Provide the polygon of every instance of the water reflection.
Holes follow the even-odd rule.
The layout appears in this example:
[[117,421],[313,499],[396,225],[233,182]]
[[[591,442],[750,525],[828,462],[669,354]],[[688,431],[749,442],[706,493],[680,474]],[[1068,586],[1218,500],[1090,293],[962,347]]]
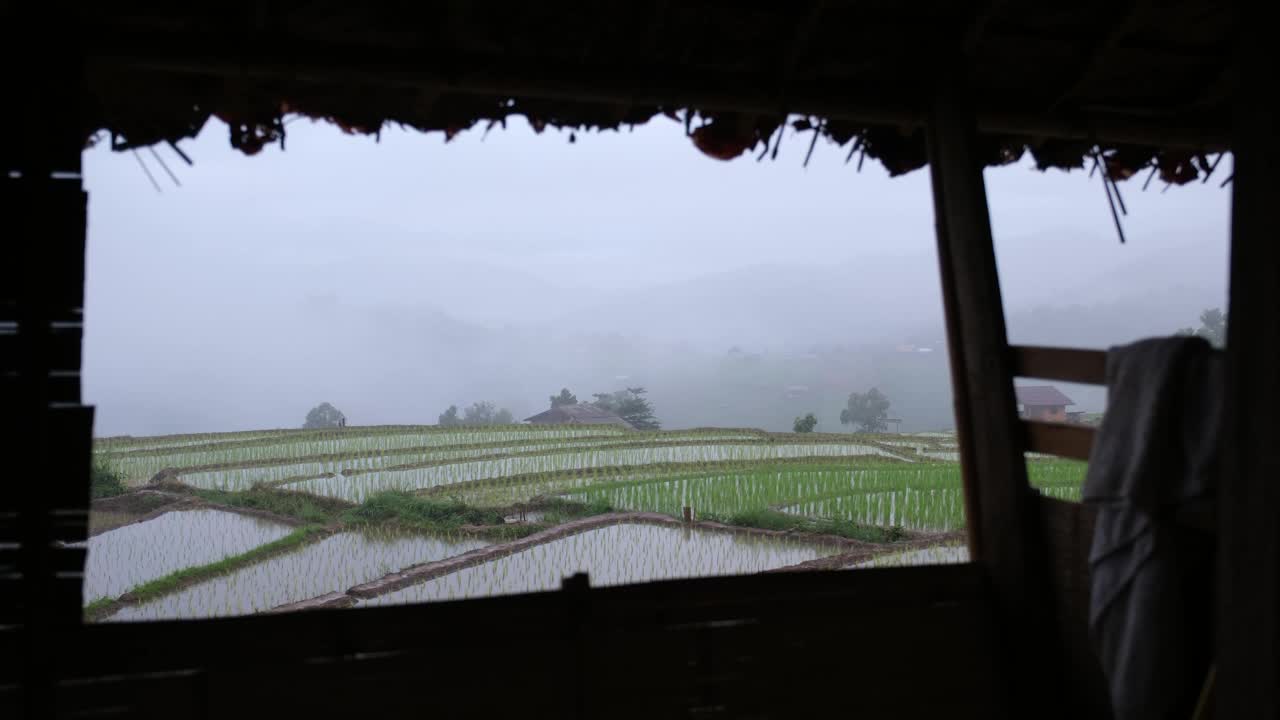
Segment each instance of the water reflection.
[[370,533],[346,532],[334,535],[285,555],[276,556],[224,576],[218,577],[141,605],[126,607],[108,619],[117,621],[199,618],[248,614],[350,588],[412,565],[435,561],[485,546],[485,542],[469,538],[438,539],[385,530]]
[[180,569],[214,562],[281,538],[292,530],[288,526],[266,520],[216,510],[198,509],[169,512],[147,522],[120,527],[89,539],[84,582],[83,598],[86,603],[104,597],[117,597],[132,588]]
[[543,544],[482,565],[470,567],[360,603],[367,606],[469,598],[558,589],[563,578],[579,572],[589,572],[593,587],[676,578],[754,573],[816,559],[836,552],[834,548],[804,544],[783,539],[642,524],[619,524],[589,531]]

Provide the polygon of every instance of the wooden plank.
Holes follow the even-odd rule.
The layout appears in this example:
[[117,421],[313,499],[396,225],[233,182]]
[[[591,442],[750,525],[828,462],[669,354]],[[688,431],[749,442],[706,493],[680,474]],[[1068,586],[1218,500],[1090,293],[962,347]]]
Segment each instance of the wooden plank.
[[[79,372],[61,371],[54,371],[49,373],[47,381],[47,389],[49,402],[63,404],[79,404],[81,400],[81,389],[80,376]],[[6,372],[0,369],[0,405],[7,399],[17,397],[20,378],[18,373],[12,371]]]
[[[134,718],[210,717],[202,706],[207,691],[205,674],[196,671],[129,677],[110,677],[87,682],[62,683],[56,690],[56,717],[67,718],[112,716]],[[245,715],[254,715],[246,708]]]
[[[49,525],[52,540],[69,543],[79,542],[88,538],[88,509],[56,509],[49,512]],[[16,543],[21,539],[20,525],[16,508],[0,512],[0,543]],[[13,499],[0,496],[0,500],[11,503]]]
[[47,304],[55,321],[76,321],[82,318],[79,311],[83,306],[85,259],[85,225],[87,210],[87,195],[82,189],[78,177],[62,178],[28,178],[0,183],[0,216],[22,220],[27,214],[25,209],[40,206],[48,209],[30,222],[19,222],[11,231],[13,241],[5,249],[6,261],[0,264],[0,313],[9,314],[15,311],[19,297],[37,299]]
[[[560,632],[559,626],[545,629],[566,613],[564,593],[554,592],[422,605],[223,618],[196,622],[109,623],[64,630],[59,646],[80,648],[81,652],[59,654],[59,673],[64,678],[205,668],[264,666],[358,653],[374,654],[432,647],[452,642],[482,644],[490,634],[517,636]],[[984,605],[988,591],[980,569],[970,564],[880,571],[776,573],[734,577],[682,580],[588,590],[591,617],[595,623],[653,628],[686,625],[739,623],[765,617],[796,618],[810,612],[850,618],[875,608],[892,607],[908,612],[953,604]]]
[[1053,607],[1060,632],[1059,641],[1065,652],[1064,670],[1072,692],[1060,696],[1059,701],[1066,704],[1072,717],[1106,720],[1112,716],[1109,689],[1089,636],[1088,619],[1090,596],[1090,580],[1088,560],[1092,543],[1096,507],[1045,497],[1041,497],[1038,502],[1049,562],[1049,578],[1052,590]]
[[47,371],[63,371],[78,372],[81,364],[81,327],[59,327],[38,338],[32,338],[41,342],[42,347],[24,347],[24,336],[16,332],[0,332],[0,372],[13,372],[19,370],[24,358],[30,352],[42,353],[42,357],[47,364]]
[[[0,157],[17,165],[0,176],[0,202],[4,203],[5,267],[6,284],[0,291],[0,319],[16,323],[16,336],[4,339],[0,355],[5,414],[13,417],[11,439],[21,451],[12,453],[16,467],[7,468],[6,478],[23,481],[0,483],[0,510],[18,509],[15,524],[20,545],[18,587],[10,596],[21,613],[8,619],[23,625],[14,652],[20,655],[23,717],[53,717],[57,703],[52,670],[56,654],[65,650],[53,641],[58,628],[80,624],[80,574],[56,572],[59,559],[53,544],[52,516],[55,478],[46,478],[49,460],[61,449],[51,434],[51,373],[80,373],[85,223],[85,200],[78,173],[85,137],[79,104],[84,98],[83,60],[73,37],[53,51],[41,52],[40,74],[15,73],[7,90],[12,106],[42,108],[48,118],[29,113],[15,115],[0,138]],[[48,7],[30,18],[23,12],[22,27],[57,27]],[[9,57],[11,67],[21,66],[22,59]]]
[[1106,385],[1106,353],[1102,351],[1068,348],[1014,345],[1010,347],[1016,376],[1022,377],[1047,379],[1088,384]]
[[[865,717],[928,717],[930,708],[948,707],[948,715],[967,718],[998,717],[1000,664],[993,650],[990,616],[981,606],[955,604],[925,609],[902,609],[883,606],[861,612],[856,618],[829,612],[803,614],[775,623],[670,628],[594,627],[588,634],[586,717],[639,718],[673,716],[673,709],[696,707],[728,717],[833,717],[852,706]],[[855,677],[853,699],[828,691],[847,682]],[[864,651],[839,658],[838,648],[860,648]],[[933,678],[929,683],[913,685],[909,676]],[[893,669],[912,667],[910,675]]]
[[[1002,655],[992,649],[994,619],[980,567],[965,565],[844,572],[781,574],[690,580],[409,607],[314,612],[285,616],[68,628],[58,647],[66,648],[59,693],[75,688],[66,705],[85,712],[129,700],[155,676],[202,677],[209,717],[235,717],[250,713],[335,717],[420,716],[424,701],[442,717],[683,717],[691,714],[759,717],[830,716],[855,704],[869,715],[933,716],[941,706],[958,718],[1008,717],[1000,700],[1008,676]],[[539,660],[504,675],[503,693],[492,693],[492,657],[535,650]],[[110,679],[72,682],[94,667]],[[830,691],[854,678],[856,695]],[[926,688],[919,687],[920,676],[932,677]]]
[[[70,572],[78,573],[82,572],[86,553],[86,549],[81,547],[58,547],[52,553],[54,571],[59,573]],[[17,567],[20,550],[16,548],[1,548],[0,553],[0,570]]]
[[948,75],[938,78],[939,86],[932,104],[927,135],[943,296],[971,554],[991,576],[997,613],[1008,621],[1005,651],[1028,660],[1014,669],[1015,712],[1044,713],[1043,698],[1065,691],[1056,672],[1043,670],[1059,661],[1053,621],[1045,609],[1049,601],[1043,547],[1023,456],[1023,432],[1018,421],[1013,384],[1014,369],[1009,351],[983,176],[972,110],[967,103],[962,77]]
[[90,491],[90,470],[92,462],[92,433],[94,413],[93,407],[78,406],[56,407],[48,409],[50,453],[43,463],[45,469],[38,481],[50,484],[48,497],[51,508],[84,510],[88,507]]
[[[46,580],[49,591],[44,599],[45,606],[39,609],[48,613],[58,622],[66,626],[78,624],[81,617],[82,598],[80,593],[82,585],[82,576],[79,572]],[[0,625],[23,625],[31,613],[30,601],[24,591],[28,585],[23,573],[11,573],[0,577]],[[58,550],[50,552],[51,566],[58,562]],[[73,562],[68,559],[63,562]]]
[[1219,514],[1217,648],[1216,715],[1221,718],[1280,716],[1280,521],[1280,412],[1280,313],[1280,217],[1275,210],[1280,198],[1280,115],[1271,97],[1274,45],[1264,8],[1249,6],[1241,23],[1240,56],[1241,79],[1236,86],[1234,128],[1229,309],[1230,323],[1226,355],[1226,390]]
[[1084,425],[1033,420],[1023,420],[1024,446],[1028,451],[1087,461],[1089,458],[1096,431],[1093,427]]
[[0,717],[11,718],[21,718],[23,713],[21,688],[16,685],[6,686],[0,683]]

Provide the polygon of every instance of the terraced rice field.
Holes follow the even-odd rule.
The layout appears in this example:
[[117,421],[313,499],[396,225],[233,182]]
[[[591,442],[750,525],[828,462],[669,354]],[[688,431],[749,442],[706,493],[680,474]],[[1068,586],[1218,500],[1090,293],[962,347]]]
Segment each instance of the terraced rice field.
[[340,532],[291,553],[273,557],[229,574],[213,578],[143,604],[124,608],[107,619],[113,621],[127,621],[210,617],[249,614],[347,589],[409,566],[443,559],[485,546],[486,542],[465,538],[436,538],[396,531]]
[[[538,473],[573,473],[600,467],[621,467],[723,462],[757,462],[805,457],[851,457],[865,455],[891,455],[885,451],[871,445],[810,443],[796,444],[733,444],[679,445],[561,451],[488,460],[458,462],[398,470],[382,470],[310,479],[283,485],[287,489],[358,502],[377,492],[423,490],[449,485]],[[245,484],[219,481],[217,485],[223,489],[244,489]]]
[[[721,530],[712,524],[672,527],[654,521],[617,523],[609,513],[648,512],[679,519],[688,507],[696,518],[774,529],[793,523],[863,539],[871,526],[903,528],[915,543],[945,541],[952,546],[904,552],[888,544],[869,562],[864,554],[852,567],[965,561],[953,531],[964,526],[961,484],[952,434],[885,435],[773,434],[744,428],[637,432],[597,426],[495,426],[480,428],[397,426],[322,431],[280,430],[151,438],[107,438],[95,443],[95,460],[115,469],[136,489],[138,515],[123,511],[128,502],[95,506],[84,595],[90,618],[118,621],[206,617],[252,613],[305,601],[368,605],[454,599],[557,589],[565,576],[586,571],[596,586],[706,575],[752,573],[813,561],[836,553],[840,538],[794,540],[775,534]],[[1085,468],[1081,463],[1028,457],[1029,476],[1041,493],[1065,499],[1077,499]],[[347,591],[408,568],[436,566],[420,581],[371,597]],[[550,531],[566,521],[596,515],[611,524],[569,534]],[[138,522],[156,502],[185,507]],[[519,538],[543,530],[550,539],[520,544]],[[483,561],[452,562],[448,559],[479,551]]]
[[81,544],[88,547],[83,594],[86,601],[117,596],[136,586],[184,568],[215,562],[281,538],[290,533],[290,526],[266,520],[215,510],[197,509],[170,512],[144,523],[124,526],[96,536]]
[[481,565],[473,566],[358,603],[362,606],[400,604],[463,599],[558,589],[563,579],[580,572],[589,573],[593,587],[692,577],[755,573],[808,561],[834,553],[835,549],[788,540],[633,523],[624,523],[591,530],[547,543]]

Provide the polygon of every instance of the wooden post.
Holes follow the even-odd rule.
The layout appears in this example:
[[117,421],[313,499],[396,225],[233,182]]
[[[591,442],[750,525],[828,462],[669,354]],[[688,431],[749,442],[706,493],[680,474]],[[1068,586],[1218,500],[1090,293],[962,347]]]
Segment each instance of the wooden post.
[[1038,526],[1038,515],[1029,489],[1013,384],[1013,362],[1008,346],[981,161],[978,155],[974,116],[964,94],[963,82],[944,82],[933,99],[927,135],[942,286],[971,557],[985,568],[994,592],[995,612],[1007,629],[1006,648],[1015,676],[1009,684],[1014,697],[1015,712],[1066,712],[1061,704],[1046,702],[1059,684],[1050,668],[1058,659],[1056,636],[1048,612],[1048,583]]
[[1016,579],[1028,565],[1024,543],[1028,484],[1012,378],[1014,369],[1009,354],[981,164],[975,153],[974,121],[955,90],[949,87],[938,95],[931,116],[928,136],[940,265],[959,446],[965,490],[971,556],[992,568],[997,584],[1016,596]]
[[1234,123],[1229,318],[1225,418],[1219,512],[1219,568],[1216,718],[1280,716],[1280,617],[1280,433],[1280,217],[1275,210],[1280,197],[1280,119],[1269,93],[1273,53],[1267,51],[1271,40],[1260,35],[1269,25],[1258,16],[1244,28]]
[[[55,701],[53,668],[60,655],[76,651],[57,642],[57,628],[81,622],[81,585],[84,551],[59,545],[84,539],[87,533],[92,411],[80,405],[80,356],[85,248],[85,194],[81,188],[80,156],[85,140],[78,110],[84,70],[73,39],[58,45],[51,43],[38,59],[39,69],[20,69],[32,56],[7,54],[7,67],[16,68],[9,84],[13,107],[27,108],[0,119],[0,238],[0,388],[0,434],[13,464],[0,487],[0,543],[15,545],[16,575],[0,579],[0,625],[8,626],[4,640],[14,645],[4,650],[20,656],[22,696],[26,717],[53,717]],[[38,12],[30,27],[51,27],[53,20]]]

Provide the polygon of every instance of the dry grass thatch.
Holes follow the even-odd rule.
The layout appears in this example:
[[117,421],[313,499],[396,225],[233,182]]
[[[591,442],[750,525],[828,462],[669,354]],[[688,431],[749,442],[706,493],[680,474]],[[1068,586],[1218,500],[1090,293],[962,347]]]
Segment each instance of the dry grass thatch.
[[331,121],[350,133],[375,133],[390,123],[451,137],[470,128],[493,129],[520,115],[533,125],[581,132],[639,125],[663,114],[682,122],[694,146],[714,158],[776,157],[784,125],[812,134],[806,157],[820,144],[835,143],[852,162],[877,159],[895,176],[926,164],[923,124],[932,87],[961,77],[969,86],[990,165],[1013,162],[1029,152],[1039,167],[1074,168],[1101,163],[1113,181],[1147,170],[1176,185],[1207,177],[1225,146],[1226,104],[1232,77],[1229,10],[1207,0],[1190,0],[1165,9],[1138,2],[1121,11],[1105,0],[1033,3],[987,3],[975,8],[943,0],[731,3],[714,1],[594,3],[553,0],[515,5],[457,2],[393,6],[329,2],[259,3],[255,12],[229,13],[222,6],[78,7],[86,27],[90,108],[86,133],[107,129],[117,150],[193,137],[212,115],[231,126],[231,145],[251,155],[268,143],[286,142],[285,116],[294,114]]

